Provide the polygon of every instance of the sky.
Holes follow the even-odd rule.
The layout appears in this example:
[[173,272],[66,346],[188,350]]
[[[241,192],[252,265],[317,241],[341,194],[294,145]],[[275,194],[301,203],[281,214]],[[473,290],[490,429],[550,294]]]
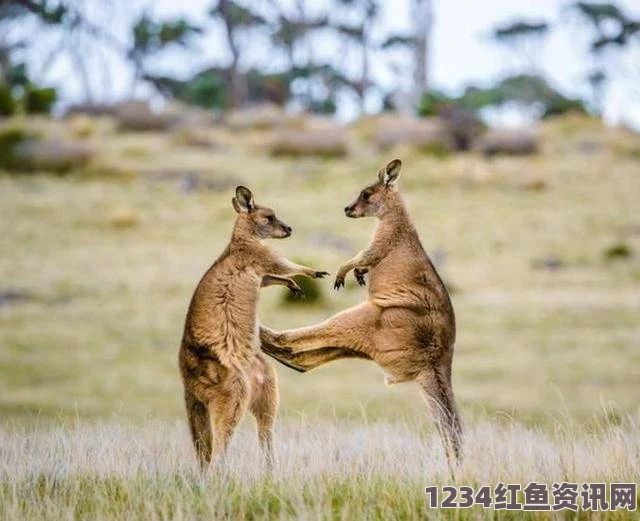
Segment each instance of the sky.
[[[489,36],[492,27],[521,18],[554,22],[554,27],[543,45],[535,50],[535,66],[558,88],[567,95],[586,95],[584,78],[588,69],[586,60],[588,41],[587,34],[577,26],[565,9],[567,2],[560,0],[523,1],[519,0],[434,0],[434,21],[430,55],[430,76],[432,86],[450,92],[460,92],[468,83],[486,85],[508,74],[521,70],[522,61],[513,53],[492,42]],[[168,52],[155,62],[156,69],[182,77],[212,63],[224,64],[229,58],[222,36],[222,28],[205,17],[212,0],[166,0],[128,1],[111,0],[116,6],[113,13],[93,12],[95,20],[111,15],[113,28],[125,35],[127,22],[145,9],[160,17],[184,16],[197,23],[206,21],[211,28],[210,34],[198,44],[195,53],[188,54],[178,51]],[[612,124],[627,124],[640,129],[640,48],[634,54],[628,53],[608,64],[614,72],[604,105],[605,120]],[[96,60],[90,81],[97,98],[119,99],[131,94],[132,70],[117,57],[101,50],[102,60]],[[375,35],[381,38],[392,32],[407,33],[412,29],[410,0],[385,0]],[[374,59],[372,67],[376,78],[388,88],[408,90],[410,77],[407,60],[397,54]],[[80,99],[83,89],[81,82],[70,82],[75,65],[71,59],[47,71],[47,80],[64,86],[63,96],[66,101]],[[245,65],[278,66],[272,56],[266,52],[266,42],[255,37],[250,43]],[[357,56],[319,37],[317,56],[335,60],[336,56],[357,68]],[[618,4],[630,15],[640,19],[640,0],[618,0]],[[30,58],[42,69],[47,65],[45,49]],[[354,116],[355,105],[347,103],[340,114],[344,120]],[[313,9],[323,10],[329,0],[307,1]],[[371,111],[376,111],[380,101],[374,96],[366,106]],[[636,68],[635,83],[628,80],[625,68]],[[47,48],[53,45],[42,37],[41,46]],[[149,92],[143,88],[136,93],[143,96]],[[116,72],[105,75],[105,69]],[[394,73],[393,63],[398,66]]]

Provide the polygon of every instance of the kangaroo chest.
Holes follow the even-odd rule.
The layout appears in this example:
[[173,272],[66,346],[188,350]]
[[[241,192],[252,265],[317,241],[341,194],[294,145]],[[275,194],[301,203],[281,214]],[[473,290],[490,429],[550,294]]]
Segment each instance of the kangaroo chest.
[[206,345],[213,351],[224,365],[245,365],[251,363],[259,349],[257,308],[261,279],[252,268],[240,268],[221,266],[201,282],[195,294],[191,316],[191,333],[199,343]]

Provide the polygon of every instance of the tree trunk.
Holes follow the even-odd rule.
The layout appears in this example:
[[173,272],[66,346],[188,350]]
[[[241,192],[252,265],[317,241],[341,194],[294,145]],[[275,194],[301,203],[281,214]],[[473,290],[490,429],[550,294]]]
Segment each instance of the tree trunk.
[[91,84],[86,64],[84,60],[84,56],[80,53],[79,49],[76,47],[72,49],[72,56],[78,72],[84,92],[84,102],[89,105],[93,104],[94,99],[93,96]]
[[238,108],[242,105],[241,92],[241,85],[240,74],[238,70],[238,58],[234,55],[232,62],[229,69],[229,76],[230,80],[229,85],[230,90],[229,94],[230,102],[232,108]]
[[369,57],[369,20],[366,19],[362,26],[363,37],[362,40],[362,66],[359,90],[360,102],[360,111],[361,115],[364,114],[365,108],[365,98],[369,83],[370,66]]
[[413,100],[416,105],[421,96],[429,87],[429,63],[430,41],[433,19],[433,11],[432,0],[413,0],[413,18],[415,22],[414,67],[414,85]]
[[233,37],[233,30],[230,22],[225,19],[225,23],[229,48],[232,55],[232,62],[229,68],[229,97],[232,109],[239,108],[244,104],[245,98],[245,88],[243,79],[238,67],[239,61],[239,50]]

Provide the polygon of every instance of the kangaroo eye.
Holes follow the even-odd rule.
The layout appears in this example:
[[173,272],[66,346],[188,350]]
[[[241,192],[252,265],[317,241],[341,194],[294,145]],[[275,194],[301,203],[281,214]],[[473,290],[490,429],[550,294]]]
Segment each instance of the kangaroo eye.
[[268,217],[267,215],[267,220],[269,223],[273,223],[275,220],[275,216],[271,215],[269,215]]
[[370,199],[371,194],[367,192],[365,192],[362,194],[362,198],[366,201]]

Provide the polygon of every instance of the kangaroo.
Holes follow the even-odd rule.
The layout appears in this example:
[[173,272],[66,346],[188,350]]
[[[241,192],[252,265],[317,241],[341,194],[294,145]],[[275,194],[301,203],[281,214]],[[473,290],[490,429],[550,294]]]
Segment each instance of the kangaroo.
[[334,285],[335,289],[343,288],[347,274],[352,270],[359,285],[366,285],[365,274],[369,277],[368,298],[364,303],[343,311],[316,325],[278,332],[263,326],[260,334],[263,351],[303,373],[330,361],[342,358],[363,358],[373,360],[386,371],[386,384],[416,381],[427,403],[432,407],[448,459],[452,448],[456,458],[461,459],[461,425],[456,409],[451,381],[451,373],[455,336],[455,317],[449,294],[424,249],[409,216],[401,195],[395,186],[401,170],[401,160],[395,159],[379,171],[377,182],[363,189],[355,201],[344,209],[346,216],[352,218],[374,216],[379,219],[371,244],[339,268]]
[[329,273],[296,264],[278,255],[262,243],[262,239],[290,237],[292,229],[277,218],[272,209],[255,205],[251,190],[239,185],[232,200],[237,216],[229,244],[221,255],[203,276],[195,290],[186,317],[179,357],[179,365],[184,386],[184,394],[190,431],[197,457],[202,467],[206,467],[213,457],[224,454],[236,426],[249,407],[257,422],[259,442],[265,451],[268,465],[273,464],[273,428],[278,406],[277,374],[261,352],[258,334],[259,326],[256,312],[260,287],[284,285],[297,296],[303,296],[302,288],[290,277],[300,275],[318,278],[326,277]]

